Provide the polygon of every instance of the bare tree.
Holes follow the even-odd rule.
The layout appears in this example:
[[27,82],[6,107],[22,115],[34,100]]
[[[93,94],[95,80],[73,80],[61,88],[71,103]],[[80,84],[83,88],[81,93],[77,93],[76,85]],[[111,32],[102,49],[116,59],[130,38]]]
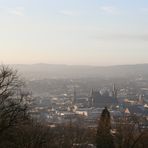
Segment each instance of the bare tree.
[[12,126],[16,125],[17,123],[22,121],[27,117],[26,115],[26,111],[27,107],[26,102],[27,94],[22,93],[22,89],[23,83],[19,78],[17,73],[18,72],[12,69],[7,66],[2,66],[4,65],[0,66],[0,135],[6,130]]
[[126,119],[126,118],[119,121],[118,122],[116,129],[117,129],[117,133],[115,135],[115,139],[116,147],[125,148],[123,147],[132,148],[144,148],[148,146],[148,142],[147,142],[146,138],[148,138],[148,133],[147,129],[141,129],[140,124],[140,118],[135,116],[136,115],[134,115],[130,117],[130,120]]

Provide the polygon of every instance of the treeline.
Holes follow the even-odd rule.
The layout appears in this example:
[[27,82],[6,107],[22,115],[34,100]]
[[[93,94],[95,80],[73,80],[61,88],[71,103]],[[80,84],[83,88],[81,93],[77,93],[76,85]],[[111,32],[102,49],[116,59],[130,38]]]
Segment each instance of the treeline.
[[22,80],[21,80],[16,71],[10,68],[5,66],[1,66],[0,69],[0,148],[87,148],[91,147],[104,148],[146,148],[148,145],[148,133],[145,129],[144,131],[139,128],[139,121],[134,119],[132,123],[123,124],[122,120],[116,127],[116,131],[112,131],[110,114],[107,108],[104,109],[98,122],[98,127],[96,130],[95,128],[91,129],[78,124],[76,125],[69,124],[65,125],[60,125],[56,127],[52,128],[48,127],[45,123],[39,123],[30,118],[28,111],[28,101],[30,101],[29,93],[23,92],[24,84]]

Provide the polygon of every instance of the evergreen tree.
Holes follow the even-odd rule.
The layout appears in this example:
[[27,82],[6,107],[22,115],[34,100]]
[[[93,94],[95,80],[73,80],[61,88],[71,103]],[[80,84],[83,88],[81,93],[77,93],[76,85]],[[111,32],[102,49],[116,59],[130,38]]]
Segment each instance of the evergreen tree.
[[99,122],[97,132],[96,140],[97,148],[114,148],[113,138],[110,132],[111,128],[110,113],[107,108],[106,106],[105,108],[102,112]]

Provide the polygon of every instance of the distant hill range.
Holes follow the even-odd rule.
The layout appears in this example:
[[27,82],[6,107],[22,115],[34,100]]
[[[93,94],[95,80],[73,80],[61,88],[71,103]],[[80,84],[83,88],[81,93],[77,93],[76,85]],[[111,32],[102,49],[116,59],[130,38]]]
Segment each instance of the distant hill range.
[[61,78],[114,78],[135,77],[135,78],[138,77],[142,76],[143,77],[148,77],[148,64],[127,65],[111,66],[102,67],[92,66],[84,66],[66,65],[60,65],[42,64],[24,65],[19,64],[17,65],[9,65],[12,67],[16,69],[25,77],[31,79],[42,79]]

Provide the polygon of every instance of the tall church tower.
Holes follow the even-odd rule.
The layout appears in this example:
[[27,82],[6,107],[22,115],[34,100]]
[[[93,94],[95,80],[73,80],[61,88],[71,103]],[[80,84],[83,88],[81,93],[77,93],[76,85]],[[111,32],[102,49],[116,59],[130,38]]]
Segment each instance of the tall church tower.
[[77,103],[76,102],[76,97],[77,99],[76,92],[76,88],[74,86],[73,98],[73,104]]
[[114,98],[117,102],[118,104],[117,93],[118,89],[117,89],[115,84],[113,84],[112,94],[112,98],[113,96]]
[[92,89],[90,93],[89,100],[89,107],[92,107],[94,104],[94,100],[93,96],[94,94],[94,90]]

